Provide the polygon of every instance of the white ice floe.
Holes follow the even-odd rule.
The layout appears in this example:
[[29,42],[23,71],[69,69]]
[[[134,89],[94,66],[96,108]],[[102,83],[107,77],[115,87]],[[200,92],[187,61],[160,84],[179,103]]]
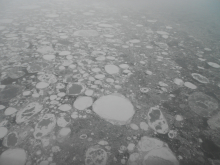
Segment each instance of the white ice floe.
[[4,26],[0,26],[0,31],[5,29],[5,27]]
[[44,16],[47,16],[45,17],[52,18],[56,18],[60,16],[57,14],[48,14]]
[[179,115],[176,115],[175,117],[176,121],[183,121],[183,116]]
[[220,68],[220,65],[216,63],[212,62],[207,62],[208,64],[209,65],[214,68],[218,68],[216,69]]
[[204,48],[205,51],[211,51],[211,49],[209,48]]
[[158,21],[156,20],[147,20],[147,22],[152,23],[154,23]]
[[140,122],[140,128],[145,131],[148,131],[149,127],[147,123],[145,122]]
[[0,127],[0,139],[4,138],[7,134],[8,133],[8,129],[5,127]]
[[136,43],[140,43],[140,40],[136,39],[132,39],[134,40],[129,40],[129,43],[136,44]]
[[61,107],[60,105],[58,109],[62,111],[68,111],[72,109],[72,108],[70,104],[62,104]]
[[36,88],[39,89],[43,89],[48,87],[49,85],[49,83],[44,82],[40,82],[36,84]]
[[174,29],[170,26],[166,26],[166,29]]
[[104,56],[100,56],[95,59],[98,61],[103,61],[107,58]]
[[92,68],[91,70],[96,73],[100,72],[102,70],[99,68]]
[[174,82],[175,84],[181,86],[183,86],[184,83],[182,79],[176,78],[175,77]]
[[92,16],[95,14],[91,12],[84,12],[83,15]]
[[26,31],[34,31],[38,28],[33,27],[26,27]]
[[189,88],[192,89],[197,89],[197,86],[189,82],[185,82],[184,85],[184,86]]
[[110,94],[112,95],[108,95],[100,97],[99,99],[94,102],[93,107],[93,111],[98,114],[101,118],[103,118],[109,122],[113,124],[123,125],[129,123],[134,114],[135,113],[134,108],[130,101],[120,94]]
[[0,19],[0,24],[8,24],[13,22],[13,19]]
[[67,136],[71,133],[71,129],[67,127],[65,127],[60,130],[58,135],[63,136],[61,137],[66,137]]
[[160,159],[161,164],[166,164],[179,165],[179,163],[175,156],[169,148],[165,147],[162,148],[156,149],[155,149],[151,151],[147,154],[146,155],[144,158],[144,162],[146,162],[146,164],[151,163],[153,159],[156,163],[158,161],[155,159]]
[[5,111],[4,114],[7,116],[11,115],[17,112],[18,110],[17,109],[12,107],[8,107]]
[[127,64],[120,64],[119,67],[123,69],[128,69],[129,67],[129,65]]
[[119,67],[115,65],[106,65],[105,67],[105,71],[109,74],[115,74],[119,73]]
[[9,149],[3,152],[0,157],[0,164],[3,165],[25,165],[27,159],[27,155],[24,149],[19,148],[15,148],[13,149]]
[[78,97],[75,101],[73,105],[77,110],[85,110],[85,109],[90,107],[91,105],[92,107],[93,102],[93,98],[91,97],[85,96],[82,96]]
[[111,83],[115,82],[114,81],[114,79],[110,78],[106,78],[106,82]]
[[106,59],[110,60],[114,60],[117,59],[113,56],[107,56]]
[[45,55],[44,54],[43,59],[50,61],[55,59],[55,55]]
[[6,109],[5,108],[5,106],[4,105],[0,105],[0,110]]
[[115,35],[106,34],[102,36],[105,36],[103,37],[109,38],[113,38],[114,36]]
[[157,31],[157,34],[163,35],[167,35],[170,34],[164,31]]
[[88,96],[92,96],[94,92],[93,90],[89,89],[88,88],[85,92],[85,95]]
[[98,74],[94,76],[96,77],[94,78],[101,80],[105,78],[105,75],[103,74]]
[[112,28],[113,26],[109,24],[103,24],[105,23],[101,24],[98,24],[99,27],[108,28]]
[[158,84],[162,87],[166,87],[169,86],[165,83],[160,81]]
[[191,74],[194,79],[201,83],[205,83],[203,84],[209,83],[209,81],[206,77],[201,75],[197,73],[193,73]]
[[136,124],[132,123],[130,125],[131,129],[135,130],[139,130],[139,128]]
[[74,36],[85,37],[94,37],[99,35],[99,33],[97,31],[93,30],[77,30],[79,31],[75,31],[73,34]]
[[71,52],[69,51],[63,51],[59,52],[59,55],[62,56],[66,56],[71,54]]
[[170,149],[169,149],[167,144],[155,138],[151,138],[146,136],[143,136],[140,141],[139,141],[137,146],[138,152],[137,152],[130,154],[129,160],[128,161],[128,165],[130,165],[143,164],[144,161],[144,164],[162,164],[179,165],[179,163],[175,156]]
[[23,94],[23,96],[30,96],[32,92],[30,91],[24,91]]

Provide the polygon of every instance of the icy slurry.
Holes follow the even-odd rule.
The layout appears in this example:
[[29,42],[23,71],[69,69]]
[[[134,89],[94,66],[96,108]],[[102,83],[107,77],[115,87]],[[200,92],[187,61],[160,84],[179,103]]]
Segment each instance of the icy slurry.
[[41,120],[37,123],[35,127],[34,136],[36,139],[40,139],[42,137],[47,135],[53,130],[56,125],[56,119],[54,114],[45,114]]
[[129,123],[134,114],[135,113],[134,108],[130,101],[120,94],[110,94],[112,95],[108,95],[100,97],[99,99],[94,102],[93,107],[93,111],[98,114],[101,118],[103,118],[107,121],[113,124],[123,125]]
[[189,96],[188,101],[189,105],[191,110],[200,116],[204,117],[208,117],[214,113],[214,111],[218,109],[218,102],[213,98],[201,92],[195,92]]
[[156,107],[154,107],[150,108],[150,109],[148,113],[148,123],[151,128],[158,133],[164,134],[168,133],[169,129],[168,123],[167,122],[163,114],[157,105]]
[[25,165],[27,159],[27,155],[25,151],[26,150],[24,150],[20,148],[17,148],[13,149],[9,149],[3,152],[0,157],[0,165]]

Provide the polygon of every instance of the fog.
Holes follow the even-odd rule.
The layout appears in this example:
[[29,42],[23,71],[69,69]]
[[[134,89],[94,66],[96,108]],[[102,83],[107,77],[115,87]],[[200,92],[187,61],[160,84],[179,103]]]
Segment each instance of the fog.
[[205,0],[166,0],[168,1],[158,0],[153,1],[147,0],[142,0],[134,1],[130,0],[120,1],[121,2],[112,1],[114,6],[120,8],[129,8],[137,12],[141,15],[148,15],[153,16],[164,21],[164,23],[173,23],[180,24],[179,28],[197,37],[210,40],[214,40],[219,42],[220,34],[219,28],[220,28],[220,0],[213,0],[209,1]]
[[[219,29],[220,27],[220,4],[219,0],[174,0],[154,0],[156,1],[148,0],[119,0],[121,1],[115,0],[93,0],[91,1],[83,0],[81,1],[76,1],[78,5],[94,6],[97,3],[105,5],[106,9],[110,7],[115,7],[120,13],[125,9],[129,9],[136,12],[142,16],[146,15],[147,16],[151,16],[162,20],[166,23],[171,23],[180,24],[179,28],[189,33],[205,40],[207,39],[213,41],[219,41],[220,35]],[[43,3],[55,3],[52,1],[37,1],[31,0],[33,1],[17,0],[7,1],[1,0],[1,15],[3,16],[8,13],[6,11],[10,12],[10,10],[15,11],[20,7],[25,4],[26,6],[30,4],[35,5]],[[65,3],[67,5],[74,2],[74,0],[73,1]],[[66,2],[65,0],[62,2]]]

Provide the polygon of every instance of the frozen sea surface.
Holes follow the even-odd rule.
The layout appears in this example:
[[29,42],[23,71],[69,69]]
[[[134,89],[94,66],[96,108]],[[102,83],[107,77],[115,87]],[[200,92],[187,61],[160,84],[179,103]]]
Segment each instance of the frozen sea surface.
[[14,0],[10,1],[0,0],[0,165],[119,165],[123,164],[132,165],[157,165],[161,164],[172,165],[220,165],[220,159],[220,48],[220,2],[216,0],[194,0],[178,1],[170,0],[140,1],[124,0],[120,1],[100,0]]

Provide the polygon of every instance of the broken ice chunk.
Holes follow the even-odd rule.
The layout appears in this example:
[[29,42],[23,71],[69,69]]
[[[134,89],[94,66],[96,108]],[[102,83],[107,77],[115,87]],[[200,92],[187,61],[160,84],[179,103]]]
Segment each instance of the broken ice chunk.
[[148,113],[148,123],[151,128],[158,133],[164,134],[168,133],[169,129],[168,123],[167,122],[163,114],[157,105],[156,107],[154,107],[150,108],[150,109]]

